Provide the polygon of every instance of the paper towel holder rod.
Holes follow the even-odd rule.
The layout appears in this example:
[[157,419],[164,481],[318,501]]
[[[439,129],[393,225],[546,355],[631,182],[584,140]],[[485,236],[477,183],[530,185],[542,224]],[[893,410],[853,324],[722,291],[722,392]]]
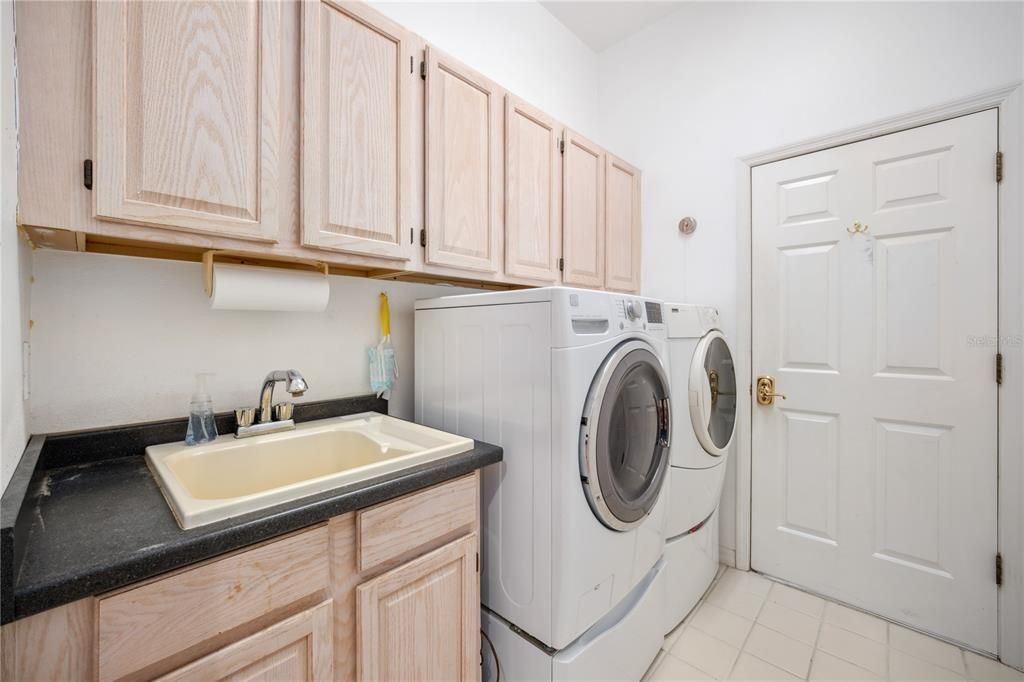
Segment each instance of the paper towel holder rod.
[[204,288],[208,296],[212,296],[213,290],[213,268],[216,257],[226,262],[247,265],[279,267],[286,269],[313,269],[320,272],[326,277],[329,273],[329,264],[318,260],[256,254],[241,251],[229,250],[207,250],[202,254]]

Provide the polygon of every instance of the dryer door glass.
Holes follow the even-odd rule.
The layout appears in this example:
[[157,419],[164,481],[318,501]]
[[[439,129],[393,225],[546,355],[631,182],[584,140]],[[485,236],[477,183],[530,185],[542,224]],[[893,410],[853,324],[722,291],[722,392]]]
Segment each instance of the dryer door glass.
[[641,342],[630,342],[622,346],[609,358],[595,386],[603,395],[593,396],[593,411],[588,418],[586,457],[590,470],[586,473],[591,506],[605,525],[618,530],[625,530],[641,522],[655,504],[662,486],[668,463],[670,409],[667,377],[658,358]]
[[714,331],[703,338],[699,344],[694,357],[694,364],[691,375],[691,415],[695,432],[704,449],[714,455],[722,455],[730,443],[734,432],[736,412],[736,381],[733,361],[728,345],[720,332]]

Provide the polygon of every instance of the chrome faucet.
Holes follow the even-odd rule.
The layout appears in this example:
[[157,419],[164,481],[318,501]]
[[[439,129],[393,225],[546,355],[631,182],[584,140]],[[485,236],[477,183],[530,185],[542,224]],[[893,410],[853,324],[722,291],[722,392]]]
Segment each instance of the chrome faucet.
[[286,382],[286,391],[293,396],[302,396],[309,387],[302,375],[296,370],[290,369],[288,370],[276,370],[268,373],[263,383],[260,395],[260,402],[259,423],[264,423],[272,421],[272,398],[274,388],[277,382]]
[[308,389],[308,385],[303,377],[297,370],[275,370],[267,374],[260,392],[258,420],[256,420],[256,408],[241,408],[236,411],[237,427],[235,437],[239,438],[294,429],[295,424],[292,418],[293,405],[289,403],[272,404],[274,388],[277,382],[285,382],[285,391],[294,396],[302,396]]

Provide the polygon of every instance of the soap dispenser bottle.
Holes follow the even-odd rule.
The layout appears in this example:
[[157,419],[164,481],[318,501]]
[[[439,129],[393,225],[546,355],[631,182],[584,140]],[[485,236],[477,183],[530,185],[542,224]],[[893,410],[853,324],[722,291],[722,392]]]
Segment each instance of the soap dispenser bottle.
[[207,391],[206,384],[207,373],[196,374],[196,387],[191,399],[188,425],[185,440],[186,444],[190,446],[213,441],[218,436],[217,432],[212,401]]

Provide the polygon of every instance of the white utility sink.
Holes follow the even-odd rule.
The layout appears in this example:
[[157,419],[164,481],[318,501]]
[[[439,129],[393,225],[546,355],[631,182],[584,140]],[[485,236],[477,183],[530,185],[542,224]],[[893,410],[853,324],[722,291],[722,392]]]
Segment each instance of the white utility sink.
[[180,526],[186,530],[372,478],[470,450],[473,446],[473,440],[377,413],[370,412],[298,424],[294,430],[240,439],[230,434],[220,436],[213,442],[196,446],[174,443],[146,447],[146,460]]

